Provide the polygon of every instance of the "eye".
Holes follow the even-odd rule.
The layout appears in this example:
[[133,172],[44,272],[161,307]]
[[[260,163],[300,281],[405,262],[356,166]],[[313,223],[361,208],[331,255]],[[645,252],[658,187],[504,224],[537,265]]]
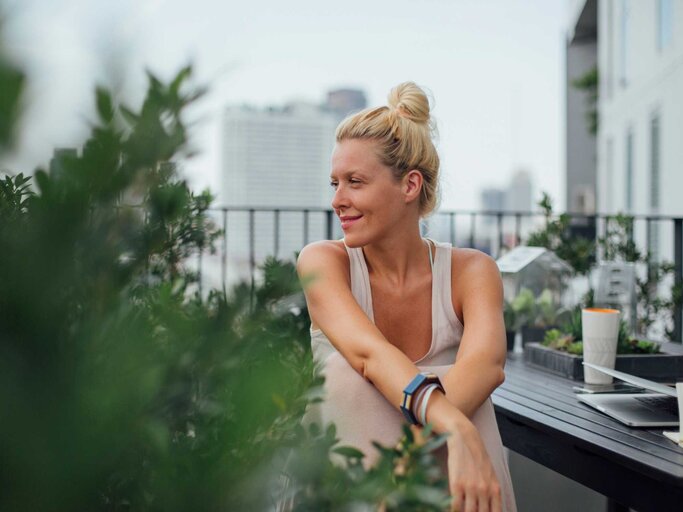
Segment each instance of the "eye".
[[360,184],[361,182],[361,181],[357,179],[353,179],[353,178],[348,181],[352,184]]
[[332,188],[337,188],[338,184],[337,182],[332,181],[331,180],[330,185]]

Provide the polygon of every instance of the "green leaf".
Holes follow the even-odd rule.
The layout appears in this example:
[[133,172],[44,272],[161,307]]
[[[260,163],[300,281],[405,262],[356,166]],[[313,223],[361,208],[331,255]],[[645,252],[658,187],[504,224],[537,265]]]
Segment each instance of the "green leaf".
[[114,110],[111,95],[107,90],[101,87],[96,87],[96,108],[101,120],[106,124],[110,124],[112,122],[114,114]]
[[362,459],[366,456],[363,452],[355,448],[348,446],[341,446],[333,449],[332,451],[345,457],[351,459]]

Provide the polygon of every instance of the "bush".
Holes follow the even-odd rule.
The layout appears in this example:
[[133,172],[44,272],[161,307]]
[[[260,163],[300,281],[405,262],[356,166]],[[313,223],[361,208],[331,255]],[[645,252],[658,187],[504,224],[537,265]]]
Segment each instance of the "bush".
[[[62,161],[58,173],[37,170],[32,180],[20,174],[0,176],[0,455],[0,510],[264,510],[272,507],[271,487],[286,449],[294,460],[312,462],[294,466],[295,489],[301,489],[297,509],[337,509],[352,503],[366,503],[392,510],[440,510],[447,499],[446,484],[429,454],[443,439],[417,444],[409,433],[401,446],[382,449],[379,464],[368,472],[361,468],[357,450],[338,447],[333,429],[304,431],[299,423],[307,404],[316,401],[322,381],[315,371],[308,344],[309,319],[305,310],[282,308],[283,300],[301,293],[293,264],[269,259],[264,266],[265,281],[255,289],[243,283],[230,291],[199,292],[196,274],[185,266],[186,257],[200,250],[210,250],[219,232],[205,214],[213,198],[208,191],[195,195],[180,177],[174,161],[186,151],[187,135],[183,112],[202,92],[187,85],[192,70],[185,68],[167,84],[150,74],[147,95],[139,110],[117,104],[105,89],[95,91],[98,117],[80,155]],[[0,58],[0,97],[13,105],[0,104],[0,112],[17,112],[22,74]],[[333,449],[351,462],[346,468],[334,466],[328,457]],[[0,125],[0,146],[10,142],[12,131]]]

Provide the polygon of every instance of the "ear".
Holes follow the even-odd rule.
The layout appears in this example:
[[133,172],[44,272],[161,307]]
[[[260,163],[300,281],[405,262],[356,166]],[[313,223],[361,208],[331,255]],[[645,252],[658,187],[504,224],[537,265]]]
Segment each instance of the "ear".
[[409,171],[402,179],[402,187],[405,197],[405,202],[409,203],[417,199],[419,200],[424,178],[420,171],[415,169]]

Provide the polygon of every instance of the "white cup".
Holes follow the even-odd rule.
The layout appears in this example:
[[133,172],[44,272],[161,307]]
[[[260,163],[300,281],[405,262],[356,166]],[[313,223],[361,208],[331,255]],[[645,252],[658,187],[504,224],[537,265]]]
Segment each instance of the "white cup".
[[[613,309],[587,308],[582,310],[582,321],[583,355],[584,362],[590,363],[614,369],[620,321],[620,311]],[[612,377],[593,369],[584,366],[584,381],[588,384],[608,384],[612,383]]]

